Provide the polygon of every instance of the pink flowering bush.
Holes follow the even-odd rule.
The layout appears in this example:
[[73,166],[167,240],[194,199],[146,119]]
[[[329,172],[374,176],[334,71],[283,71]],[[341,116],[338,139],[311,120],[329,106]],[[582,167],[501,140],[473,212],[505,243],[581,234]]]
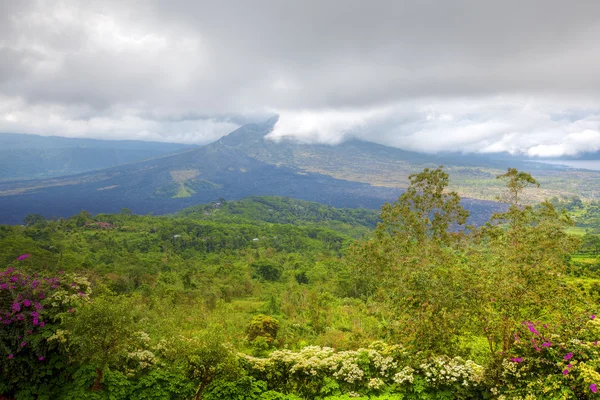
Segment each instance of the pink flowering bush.
[[[85,279],[64,274],[54,277],[46,277],[28,274],[15,267],[9,267],[0,273],[0,393],[7,392],[23,383],[33,386],[47,375],[52,375],[54,369],[62,365],[61,356],[57,344],[48,340],[57,331],[60,316],[64,313],[74,312],[81,303],[87,301],[90,291],[89,283]],[[17,258],[17,263],[28,258],[28,253]]]
[[514,397],[536,396],[540,398],[556,396],[563,398],[577,398],[581,399],[596,398],[600,381],[600,322],[594,317],[587,316],[571,322],[555,326],[529,321],[523,322],[521,329],[514,334],[514,342],[510,356],[503,360],[500,384],[491,391]]

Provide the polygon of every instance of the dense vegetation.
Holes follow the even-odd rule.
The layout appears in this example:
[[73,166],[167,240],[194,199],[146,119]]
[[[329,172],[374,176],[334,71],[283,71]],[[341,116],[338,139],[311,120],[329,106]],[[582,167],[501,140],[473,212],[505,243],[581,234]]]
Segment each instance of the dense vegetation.
[[290,199],[258,197],[232,203],[225,200],[191,208],[172,216],[138,216],[125,209],[118,214],[92,215],[84,211],[70,218],[49,221],[38,215],[28,215],[23,226],[0,226],[0,262],[7,267],[0,276],[0,395],[17,399],[310,399],[595,398],[600,382],[600,320],[594,316],[600,293],[593,261],[598,259],[586,244],[599,227],[590,220],[583,240],[567,232],[573,228],[572,213],[580,223],[597,205],[584,203],[568,206],[569,199],[553,199],[535,207],[522,205],[522,191],[538,186],[530,175],[511,169],[499,178],[506,184],[507,211],[495,214],[487,224],[478,227],[466,226],[468,214],[456,193],[446,191],[450,178],[441,168],[411,175],[409,189],[394,203],[384,205],[380,215],[366,210],[339,209]]

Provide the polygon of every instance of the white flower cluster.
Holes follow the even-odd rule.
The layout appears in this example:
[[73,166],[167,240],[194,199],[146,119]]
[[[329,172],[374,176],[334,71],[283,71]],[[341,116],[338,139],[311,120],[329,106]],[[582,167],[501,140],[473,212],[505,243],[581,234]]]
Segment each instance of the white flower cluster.
[[470,360],[464,360],[459,357],[452,358],[440,356],[432,359],[420,365],[420,368],[424,374],[427,381],[431,384],[436,386],[441,385],[450,385],[458,383],[466,387],[480,383],[483,378],[484,368]]
[[373,390],[379,390],[387,384],[413,384],[416,375],[423,376],[429,384],[435,387],[461,385],[465,388],[475,386],[481,382],[483,378],[484,368],[470,360],[464,360],[459,357],[451,358],[443,356],[429,359],[417,367],[405,365],[402,361],[410,359],[400,346],[390,346],[379,343],[367,349],[359,349],[355,351],[336,351],[330,347],[308,346],[297,352],[286,350],[273,351],[267,358],[258,358],[243,354],[240,354],[250,365],[254,370],[277,376],[286,376],[293,380],[298,379],[302,381],[308,378],[317,378],[332,377],[340,383],[344,383],[352,385],[363,385]]
[[87,278],[75,275],[66,275],[61,280],[65,282],[73,282],[68,287],[68,289],[64,286],[58,290],[50,293],[47,298],[53,307],[57,307],[61,305],[74,305],[81,301],[88,301],[91,294],[92,293],[91,286]]
[[337,379],[339,379],[349,383],[354,383],[362,380],[364,376],[364,372],[360,368],[355,362],[356,361],[349,358],[343,360],[339,369],[332,375]]
[[371,378],[368,383],[368,387],[371,389],[378,390],[384,386],[386,384],[385,383],[382,379],[378,378]]
[[[282,368],[286,369],[293,374],[305,376],[315,376],[319,374],[332,375],[337,379],[350,383],[354,383],[363,380],[365,373],[357,364],[358,356],[363,352],[367,352],[368,355],[375,355],[375,351],[362,349],[355,351],[349,351],[335,352],[334,349],[328,347],[308,346],[297,352],[286,350],[275,351],[271,353],[269,357],[265,359],[257,358],[242,354],[242,357],[249,361],[253,368],[262,371],[269,370],[275,368]],[[377,355],[382,359],[381,355]]]
[[408,366],[406,366],[399,372],[394,375],[393,379],[395,383],[400,385],[406,383],[413,383],[414,379],[414,369]]
[[148,350],[139,349],[134,351],[127,354],[127,358],[137,363],[140,369],[144,369],[149,367],[155,364],[156,358],[155,354]]
[[151,340],[149,335],[146,332],[142,331],[137,331],[136,334],[139,340],[143,343],[147,345],[150,341]]

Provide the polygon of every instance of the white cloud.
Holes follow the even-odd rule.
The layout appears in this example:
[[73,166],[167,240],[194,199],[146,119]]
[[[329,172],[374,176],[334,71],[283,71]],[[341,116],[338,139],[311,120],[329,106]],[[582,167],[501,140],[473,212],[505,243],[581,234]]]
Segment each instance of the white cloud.
[[275,139],[292,136],[305,140],[326,143],[336,143],[346,138],[358,138],[404,149],[422,152],[456,151],[463,152],[506,152],[532,156],[551,157],[575,155],[581,152],[600,150],[600,108],[594,109],[578,106],[549,101],[543,102],[520,98],[495,97],[464,100],[435,100],[406,102],[384,107],[364,110],[330,111],[300,111],[286,110],[280,112],[280,118],[270,138]]
[[250,120],[257,120],[272,110],[282,114],[272,138],[294,136],[302,140],[334,144],[351,136],[417,151],[505,151],[535,155],[568,155],[594,148],[600,112],[600,53],[596,50],[600,37],[600,2],[589,1],[573,4],[559,0],[449,1],[420,2],[397,0],[305,0],[301,2],[278,2],[269,0],[201,2],[189,0],[115,0],[91,1],[3,0],[0,9],[0,131],[92,137],[141,139],[206,143]]

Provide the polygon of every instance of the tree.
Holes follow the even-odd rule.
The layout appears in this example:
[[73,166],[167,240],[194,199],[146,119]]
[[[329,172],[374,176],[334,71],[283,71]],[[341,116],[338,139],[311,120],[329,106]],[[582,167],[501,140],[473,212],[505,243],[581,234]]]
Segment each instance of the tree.
[[474,233],[470,256],[473,272],[478,277],[474,282],[474,291],[478,300],[478,317],[474,320],[487,339],[492,354],[500,350],[506,352],[513,344],[513,334],[520,324],[548,317],[553,312],[558,313],[572,302],[565,290],[560,277],[564,274],[568,255],[578,247],[578,239],[566,233],[566,228],[573,223],[565,212],[558,212],[551,203],[546,201],[536,207],[520,205],[520,197],[526,188],[539,186],[538,182],[529,174],[510,168],[507,173],[498,177],[506,180],[506,193],[501,197],[510,203],[507,212],[493,214],[490,222]]
[[397,330],[401,340],[411,342],[417,349],[449,352],[454,349],[470,311],[467,305],[469,272],[462,256],[463,250],[461,244],[464,240],[464,232],[458,229],[465,226],[468,213],[460,204],[460,198],[456,192],[445,192],[450,180],[448,175],[441,167],[434,170],[426,169],[422,172],[410,176],[411,184],[394,205],[387,203],[383,206],[381,216],[382,222],[378,225],[372,238],[358,243],[352,247],[346,260],[350,274],[350,294],[365,298],[374,297],[387,303],[393,319],[397,321]]
[[582,250],[586,252],[590,252],[594,254],[594,255],[598,255],[600,250],[600,236],[596,234],[593,234],[587,233],[583,236],[582,243]]
[[520,196],[526,188],[535,187],[539,187],[540,185],[531,175],[513,168],[508,168],[508,170],[505,174],[499,175],[495,178],[506,181],[506,189],[503,195],[499,197],[499,200],[505,201],[513,206],[520,206]]
[[24,222],[26,226],[32,226],[43,223],[46,221],[44,217],[42,215],[38,214],[29,214],[25,217]]
[[274,261],[268,260],[260,260],[252,263],[251,266],[255,272],[258,277],[267,281],[278,281],[281,277],[283,270],[282,266]]
[[118,369],[124,365],[128,351],[137,348],[139,339],[137,334],[140,330],[139,323],[139,316],[131,299],[123,296],[104,296],[96,298],[85,307],[81,308],[72,318],[64,319],[64,328],[67,333],[68,343],[68,349],[75,361],[81,364],[89,363],[95,366],[97,377],[91,388],[98,390],[102,388],[103,375],[107,367],[111,366]]

